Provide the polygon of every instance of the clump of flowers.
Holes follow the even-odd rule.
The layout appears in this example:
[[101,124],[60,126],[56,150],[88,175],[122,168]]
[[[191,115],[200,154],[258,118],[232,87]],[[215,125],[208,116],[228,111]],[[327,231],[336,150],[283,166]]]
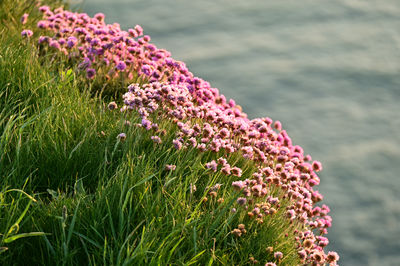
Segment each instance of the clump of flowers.
[[[317,172],[322,171],[322,164],[305,154],[300,146],[294,145],[279,121],[274,121],[268,117],[250,119],[232,99],[228,100],[207,82],[194,76],[186,67],[185,63],[174,60],[168,51],[161,49],[150,43],[150,37],[143,34],[143,29],[138,25],[124,32],[117,23],[107,25],[104,21],[104,14],[97,14],[92,18],[86,14],[66,11],[61,8],[54,10],[42,5],[43,19],[36,24],[42,34],[38,41],[40,48],[64,55],[77,65],[76,69],[90,80],[100,75],[110,79],[120,77],[132,82],[123,96],[122,112],[135,112],[141,117],[141,123],[137,125],[144,130],[159,132],[160,122],[167,120],[176,125],[176,135],[170,144],[176,150],[196,149],[200,152],[225,153],[224,157],[204,163],[205,171],[240,178],[244,175],[242,169],[233,162],[229,162],[231,154],[239,154],[246,160],[252,161],[256,166],[255,171],[241,180],[233,181],[230,185],[232,189],[240,192],[232,212],[242,212],[259,223],[281,210],[281,200],[286,199],[289,203],[283,211],[290,224],[296,224],[292,232],[298,248],[298,255],[303,264],[328,264],[335,265],[339,258],[336,252],[325,254],[324,249],[330,241],[324,236],[331,225],[330,209],[327,205],[315,206],[324,198],[315,188],[320,182]],[[247,232],[244,224],[240,224],[231,233],[239,238]],[[216,198],[219,187],[211,187],[208,195],[212,198]],[[282,253],[278,251],[273,254],[278,263],[285,259]],[[163,141],[161,136],[151,136],[151,140],[158,145]],[[33,31],[25,30],[20,34],[25,37],[32,37]],[[114,101],[108,104],[109,111],[119,108]],[[176,165],[166,165],[165,170],[174,172]],[[272,192],[278,189],[283,193],[280,197],[274,197]],[[122,141],[127,138],[124,132],[117,136]],[[196,189],[192,184],[189,192],[193,193]],[[208,202],[208,198],[203,196],[202,203]],[[265,265],[275,265],[272,261]]]
[[[38,9],[43,13],[43,19],[37,23],[37,27],[47,35],[42,35],[39,39],[39,43],[42,49],[59,52],[65,55],[72,61],[77,62],[78,68],[88,79],[92,79],[99,75],[107,77],[108,79],[122,76],[129,80],[137,79],[139,75],[142,80],[147,80],[150,82],[171,79],[180,79],[180,76],[173,75],[173,71],[168,71],[168,68],[172,68],[185,69],[184,63],[172,62],[169,51],[161,49],[150,43],[150,36],[143,34],[143,30],[138,24],[134,28],[127,31],[122,31],[118,23],[110,24],[104,22],[105,14],[99,13],[92,17],[84,13],[79,13],[73,12],[59,8],[52,10],[47,6],[43,6]],[[22,23],[26,22],[27,17],[26,14],[21,18]]]
[[237,229],[236,227],[231,233],[236,236],[239,237],[243,234],[246,234],[247,232],[246,228],[245,230],[245,225],[243,224],[239,224]]

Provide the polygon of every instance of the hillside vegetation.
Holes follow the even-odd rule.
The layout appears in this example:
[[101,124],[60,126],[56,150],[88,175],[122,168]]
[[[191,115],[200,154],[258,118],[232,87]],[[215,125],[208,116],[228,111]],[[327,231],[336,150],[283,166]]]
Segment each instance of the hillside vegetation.
[[328,206],[315,206],[323,198],[314,188],[320,182],[316,172],[322,169],[321,164],[305,155],[301,147],[294,145],[278,120],[274,122],[268,117],[250,120],[233,100],[228,100],[207,82],[193,76],[182,62],[175,61],[168,52],[150,43],[150,37],[143,34],[140,25],[125,32],[116,24],[106,25],[103,13],[91,18],[85,14],[70,12],[61,1],[41,1],[40,5],[32,1],[0,0],[0,264],[5,265],[117,265],[235,265],[256,264],[263,265],[336,264],[338,257],[335,252],[325,253],[323,249],[329,242],[325,235],[331,222]]

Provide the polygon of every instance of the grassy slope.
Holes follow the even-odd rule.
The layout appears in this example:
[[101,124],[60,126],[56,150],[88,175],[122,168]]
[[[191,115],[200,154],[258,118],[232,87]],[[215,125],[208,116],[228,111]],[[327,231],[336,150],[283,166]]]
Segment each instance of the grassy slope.
[[[273,255],[265,252],[266,246],[272,246],[285,254],[282,265],[298,265],[292,238],[284,238],[288,224],[281,211],[261,225],[246,217],[243,212],[231,213],[231,207],[238,207],[235,202],[236,194],[230,187],[233,178],[205,171],[203,164],[223,154],[202,153],[192,150],[176,151],[171,144],[175,129],[169,121],[162,122],[162,127],[168,130],[162,146],[155,146],[150,139],[151,134],[136,127],[125,127],[124,122],[125,118],[133,122],[139,118],[133,114],[126,117],[117,111],[108,111],[105,104],[113,98],[90,93],[90,86],[70,72],[65,64],[39,58],[34,44],[21,39],[20,32],[24,27],[34,30],[39,14],[23,1],[0,0],[0,235],[0,247],[9,249],[0,254],[0,264],[22,264],[28,257],[31,264],[83,264],[111,265],[166,264],[247,264],[251,255],[261,262],[274,261]],[[4,242],[6,233],[17,234],[17,226],[12,227],[30,202],[29,210],[18,224],[19,232],[46,232],[46,236],[35,236],[18,239],[9,243]],[[225,184],[219,194],[225,201],[221,204],[214,198],[203,204],[200,199],[207,194],[206,187],[217,183]],[[243,177],[249,177],[256,168],[237,154],[229,157],[229,162],[239,161],[238,165],[245,169]],[[248,233],[239,239],[229,233],[240,223],[245,223]],[[31,14],[27,26],[19,25],[19,18],[25,12]],[[177,164],[177,170],[171,173],[164,171],[165,164]],[[127,141],[119,142],[116,137],[121,132],[127,132]],[[35,203],[21,192],[8,189],[21,189],[35,198]],[[196,183],[197,191],[191,195],[189,191],[190,183]]]

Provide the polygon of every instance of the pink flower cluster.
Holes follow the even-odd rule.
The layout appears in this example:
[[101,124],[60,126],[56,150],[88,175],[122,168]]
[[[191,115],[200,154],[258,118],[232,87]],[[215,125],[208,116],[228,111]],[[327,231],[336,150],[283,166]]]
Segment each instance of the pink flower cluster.
[[43,19],[36,24],[38,28],[43,30],[48,33],[39,37],[39,44],[44,47],[58,51],[68,56],[69,58],[78,60],[78,68],[86,73],[87,78],[91,79],[100,74],[109,78],[117,77],[121,75],[129,80],[136,78],[138,74],[143,80],[154,81],[158,81],[165,80],[172,75],[167,66],[171,61],[169,52],[159,48],[149,43],[150,39],[148,35],[143,35],[143,29],[138,25],[127,31],[121,30],[120,25],[116,23],[112,24],[105,24],[104,20],[105,16],[101,13],[96,14],[93,18],[84,13],[77,13],[68,11],[58,8],[53,11],[47,6],[43,6],[38,9],[43,13]]
[[[323,169],[320,162],[311,160],[310,156],[305,154],[300,146],[294,145],[279,121],[274,121],[267,117],[250,120],[233,99],[228,100],[207,82],[194,76],[186,67],[184,63],[172,59],[170,53],[149,43],[151,37],[143,34],[142,28],[138,26],[123,32],[118,24],[104,24],[104,14],[96,14],[93,19],[87,15],[66,11],[60,8],[52,11],[46,6],[42,6],[43,20],[38,22],[38,28],[52,32],[52,36],[40,36],[39,43],[64,54],[70,58],[78,60],[78,68],[84,70],[89,79],[101,74],[110,77],[122,75],[129,80],[139,77],[140,84],[136,83],[129,86],[128,91],[123,96],[124,105],[120,110],[124,112],[135,110],[141,118],[140,128],[154,133],[151,138],[155,145],[162,143],[163,134],[159,127],[160,121],[169,120],[177,126],[176,138],[171,143],[176,150],[189,149],[196,149],[200,152],[211,151],[225,156],[205,164],[205,170],[239,178],[243,175],[242,169],[227,162],[231,154],[239,153],[246,159],[255,162],[257,170],[245,179],[235,181],[231,184],[233,189],[241,191],[235,211],[246,211],[249,219],[255,219],[260,223],[283,208],[279,200],[285,199],[291,203],[283,210],[289,222],[293,225],[293,232],[298,248],[298,254],[303,263],[317,265],[328,263],[335,266],[339,256],[334,252],[324,253],[324,248],[329,242],[325,236],[332,220],[328,214],[330,210],[326,205],[314,206],[324,198],[314,187],[320,182],[317,172]],[[274,254],[278,262],[285,255],[278,251]],[[279,198],[273,196],[272,192],[278,189],[282,192]],[[108,105],[110,110],[117,109],[117,104],[113,102]],[[167,165],[165,169],[169,171],[175,170],[175,165]],[[235,234],[239,236],[243,235],[243,230],[237,229]],[[125,141],[126,135],[122,133],[117,137]],[[218,190],[213,191],[215,197]],[[304,228],[302,231],[294,228]]]
[[[308,162],[309,156],[305,156],[302,147],[293,145],[287,133],[269,118],[262,118],[250,120],[232,102],[228,103],[217,93],[202,80],[188,76],[186,83],[175,84],[154,82],[140,86],[134,83],[128,87],[129,91],[123,95],[125,110],[136,110],[141,117],[143,127],[147,130],[158,130],[158,122],[167,119],[174,122],[178,128],[177,134],[172,144],[178,150],[192,148],[197,148],[201,153],[208,150],[215,152],[224,151],[227,157],[205,163],[205,168],[213,172],[219,171],[225,175],[234,175],[241,178],[242,171],[239,167],[231,166],[228,162],[229,154],[239,152],[246,158],[257,163],[258,169],[250,178],[233,182],[231,187],[242,192],[242,196],[237,199],[238,206],[248,211],[248,216],[260,222],[269,215],[274,215],[280,207],[279,199],[271,196],[271,191],[278,186],[284,193],[282,198],[289,199],[291,204],[286,209],[286,215],[291,223],[303,224],[306,229],[302,232],[293,230],[299,249],[299,255],[305,264],[316,261],[320,263],[328,262],[332,263],[336,262],[323,252],[323,248],[330,242],[323,236],[331,225],[331,218],[328,214],[330,210],[325,204],[320,207],[314,205],[324,197],[313,187],[321,182],[316,172],[323,169],[319,161]],[[197,87],[190,86],[196,83],[202,85]],[[315,236],[314,231],[318,231],[320,236]],[[312,241],[312,245],[307,245],[308,241]]]

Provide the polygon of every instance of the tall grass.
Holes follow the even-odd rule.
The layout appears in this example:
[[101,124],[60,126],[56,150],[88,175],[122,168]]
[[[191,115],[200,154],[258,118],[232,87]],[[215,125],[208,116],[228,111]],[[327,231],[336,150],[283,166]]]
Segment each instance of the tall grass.
[[[265,252],[265,247],[274,246],[285,254],[281,265],[297,265],[298,260],[292,235],[285,236],[291,226],[284,216],[284,207],[272,218],[260,225],[246,216],[231,211],[235,204],[237,193],[228,188],[234,178],[206,171],[203,165],[220,155],[209,152],[201,153],[196,150],[177,151],[167,144],[155,145],[150,139],[150,134],[139,128],[124,125],[125,119],[139,122],[139,117],[132,114],[127,117],[119,112],[107,110],[107,103],[112,100],[120,101],[120,95],[116,98],[100,91],[93,93],[92,85],[76,76],[66,62],[55,62],[48,58],[39,58],[35,44],[20,37],[22,28],[33,28],[40,17],[31,1],[0,0],[0,232],[0,265],[22,265],[28,261],[30,265],[166,265],[247,264],[251,255],[261,263],[274,260],[273,254]],[[236,154],[229,158],[244,170],[244,177],[251,175],[256,166]],[[224,199],[222,203],[211,197],[206,203],[201,199],[208,194],[207,188],[218,183],[224,184],[218,196]],[[236,238],[230,233],[240,222],[248,224],[246,237]],[[177,128],[171,123],[165,120],[160,127],[167,130],[166,139],[172,139]],[[24,12],[31,13],[28,22],[24,27],[18,21]],[[165,164],[174,164],[178,167],[172,173],[164,170]],[[117,134],[126,131],[127,141],[117,140]],[[190,185],[196,183],[197,191],[190,193]],[[114,84],[116,91],[127,84]],[[53,6],[60,5],[58,1],[50,1]]]

